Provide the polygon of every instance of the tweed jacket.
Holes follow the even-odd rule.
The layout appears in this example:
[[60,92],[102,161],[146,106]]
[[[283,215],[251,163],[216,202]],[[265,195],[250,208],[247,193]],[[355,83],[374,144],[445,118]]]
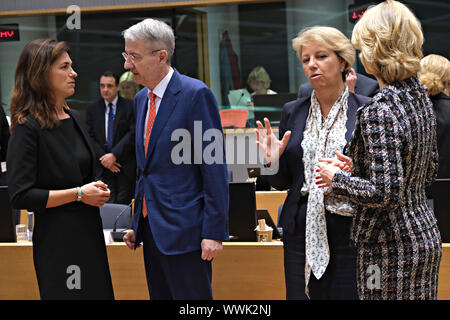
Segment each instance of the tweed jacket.
[[426,204],[425,187],[431,184],[436,177],[438,169],[438,160],[436,136],[436,122],[431,103],[426,90],[414,76],[403,81],[397,82],[382,89],[370,103],[358,109],[355,131],[346,153],[353,159],[353,173],[339,171],[333,176],[332,184],[333,192],[346,196],[357,205],[352,227],[351,238],[354,243],[382,243],[392,241],[400,241],[406,237],[413,237],[436,226],[436,220],[432,211]]

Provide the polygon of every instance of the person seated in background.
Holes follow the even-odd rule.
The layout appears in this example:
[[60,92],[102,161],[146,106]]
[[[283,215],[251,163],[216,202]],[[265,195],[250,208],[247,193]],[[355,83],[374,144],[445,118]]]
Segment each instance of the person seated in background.
[[265,69],[265,68],[261,66],[256,66],[258,67],[253,68],[248,77],[248,78],[247,82],[252,90],[253,91],[251,95],[264,94],[274,94],[278,93],[270,89],[271,80],[269,75]]
[[[269,75],[265,69],[265,68],[261,66],[256,66],[258,67],[253,68],[248,77],[247,82],[252,90],[251,97],[256,95],[269,94],[276,94],[278,93],[270,89],[271,80]],[[253,110],[254,104],[252,100],[247,103],[247,107],[249,107],[249,110],[247,122],[247,127],[255,127],[254,111]]]
[[437,178],[450,178],[450,97],[444,93],[450,89],[450,63],[448,59],[440,55],[430,54],[423,58],[420,63],[421,68],[418,74],[419,80],[427,89],[432,103],[437,122],[437,141],[439,160],[438,159],[439,166]]
[[140,90],[140,86],[134,82],[133,74],[129,71],[123,73],[120,78],[119,80],[120,90],[120,95],[124,98],[128,99],[133,100],[136,94]]
[[[360,95],[368,97],[372,97],[379,92],[379,87],[377,81],[370,78],[361,74],[355,72],[355,71],[352,67],[346,78],[346,83],[349,88],[349,91]],[[303,84],[299,87],[298,98],[306,97],[311,95],[313,89],[309,82]]]

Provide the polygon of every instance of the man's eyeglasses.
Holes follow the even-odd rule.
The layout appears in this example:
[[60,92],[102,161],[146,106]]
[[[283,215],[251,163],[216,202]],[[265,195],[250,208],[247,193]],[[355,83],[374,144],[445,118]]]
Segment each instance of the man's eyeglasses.
[[[135,56],[127,54],[126,52],[122,52],[122,55],[125,61],[127,61],[129,57],[132,64],[134,64],[140,60],[142,58],[136,58]],[[163,49],[155,49],[157,50],[152,50],[150,53],[152,54],[162,50],[165,50]]]

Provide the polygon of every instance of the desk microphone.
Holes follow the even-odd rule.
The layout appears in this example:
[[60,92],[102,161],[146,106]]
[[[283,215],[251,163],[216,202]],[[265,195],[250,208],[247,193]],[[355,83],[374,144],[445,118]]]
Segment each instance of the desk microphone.
[[[125,235],[124,231],[126,230],[118,231],[116,231],[117,225],[118,222],[121,216],[133,205],[135,200],[133,199],[130,204],[125,207],[119,214],[116,219],[114,225],[113,230],[111,233],[112,239],[113,237],[114,242],[123,242],[123,236]],[[130,218],[131,216],[131,211],[130,213]]]
[[244,95],[245,95],[244,92],[242,92],[240,97],[236,103],[237,106],[238,104]]

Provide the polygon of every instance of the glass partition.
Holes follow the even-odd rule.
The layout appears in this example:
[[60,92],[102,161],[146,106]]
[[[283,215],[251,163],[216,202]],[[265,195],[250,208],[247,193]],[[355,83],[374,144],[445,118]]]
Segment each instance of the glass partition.
[[[331,26],[337,28],[350,38],[354,23],[352,19],[374,2],[359,0],[291,0],[268,2],[234,3],[215,5],[215,1],[210,1],[210,5],[198,7],[171,7],[155,10],[149,10],[127,6],[125,10],[86,12],[81,11],[81,28],[70,29],[67,25],[69,14],[64,13],[50,15],[34,14],[23,16],[0,17],[0,25],[18,24],[20,41],[6,41],[5,37],[0,37],[0,96],[2,105],[8,114],[15,69],[19,55],[25,44],[36,38],[50,37],[69,42],[73,53],[74,68],[78,73],[76,94],[67,100],[71,107],[83,111],[89,103],[100,97],[98,80],[101,73],[109,69],[119,75],[125,72],[121,53],[124,49],[124,42],[120,32],[148,16],[164,20],[174,28],[176,36],[176,47],[172,65],[180,72],[203,81],[212,89],[226,122],[224,127],[254,127],[255,121],[267,115],[276,127],[284,103],[295,99],[300,85],[307,81],[291,44],[292,40],[303,27],[315,25]],[[450,57],[449,38],[449,5],[443,2],[423,2],[411,1],[406,3],[421,20],[425,36],[424,55],[434,53]],[[357,72],[366,74],[358,59],[354,66]]]

